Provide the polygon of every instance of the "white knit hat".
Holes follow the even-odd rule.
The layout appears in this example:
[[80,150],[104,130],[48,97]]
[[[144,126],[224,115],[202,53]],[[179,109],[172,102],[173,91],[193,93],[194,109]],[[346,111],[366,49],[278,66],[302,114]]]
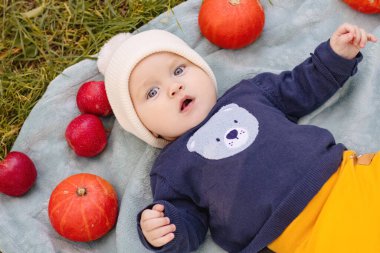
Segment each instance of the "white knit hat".
[[134,67],[144,58],[154,53],[161,52],[170,52],[182,56],[205,71],[213,81],[216,88],[216,79],[211,69],[201,56],[182,40],[173,34],[163,30],[149,30],[133,35],[129,33],[122,33],[117,35],[112,38],[104,45],[99,53],[97,64],[99,71],[105,76],[105,84],[107,96],[115,116],[118,121],[123,128],[154,147],[162,148],[169,143],[168,141],[154,136],[141,122],[136,112],[131,99],[129,91],[129,81],[130,75]]

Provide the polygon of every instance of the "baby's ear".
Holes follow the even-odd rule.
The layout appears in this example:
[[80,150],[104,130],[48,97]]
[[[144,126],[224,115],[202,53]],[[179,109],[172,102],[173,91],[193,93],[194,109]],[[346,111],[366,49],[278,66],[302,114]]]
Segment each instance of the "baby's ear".
[[192,136],[187,143],[187,148],[190,152],[194,152],[195,151],[196,143],[196,142],[193,136]]

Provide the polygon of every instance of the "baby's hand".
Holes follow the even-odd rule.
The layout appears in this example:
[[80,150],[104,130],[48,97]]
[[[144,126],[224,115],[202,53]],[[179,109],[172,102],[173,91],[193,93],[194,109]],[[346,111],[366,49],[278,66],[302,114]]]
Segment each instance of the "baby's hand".
[[174,224],[170,224],[170,221],[168,217],[164,217],[164,205],[156,204],[150,209],[143,210],[140,221],[140,224],[143,234],[148,242],[155,247],[161,247],[169,242],[174,239],[174,232],[176,228]]
[[359,53],[360,49],[365,47],[365,46],[368,41],[372,42],[376,42],[377,38],[372,34],[368,33],[363,29],[354,25],[348,24],[343,24],[335,31],[330,39],[330,45],[334,52],[344,58],[348,59],[352,59]]

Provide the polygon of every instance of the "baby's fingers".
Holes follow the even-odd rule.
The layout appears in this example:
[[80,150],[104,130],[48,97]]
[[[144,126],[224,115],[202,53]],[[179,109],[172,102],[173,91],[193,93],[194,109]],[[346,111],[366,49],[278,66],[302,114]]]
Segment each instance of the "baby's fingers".
[[151,238],[152,241],[165,236],[166,235],[170,233],[172,233],[176,230],[176,226],[173,224],[168,224],[170,225],[163,226],[150,231],[151,232],[146,233],[147,236]]
[[[160,226],[152,230],[147,231],[143,229],[142,231],[144,235],[144,236],[149,243],[155,247],[160,247],[164,245],[170,241],[174,238],[174,231],[176,230],[176,226],[173,224],[169,224],[164,226]],[[153,225],[151,226],[155,226],[158,224],[151,224],[148,226]]]
[[342,25],[338,27],[338,28],[335,33],[336,36],[339,36],[349,33],[355,34],[355,27],[353,25],[345,23],[345,24]]
[[152,231],[153,230],[167,225],[170,224],[170,219],[166,217],[161,217],[163,218],[159,218],[149,219],[141,222],[140,225],[143,231],[148,232]]
[[352,33],[346,33],[348,34],[341,35],[339,38],[340,42],[343,43],[348,43],[352,41],[354,37],[354,34]]
[[350,29],[352,29],[354,36],[352,43],[356,46],[360,46],[360,42],[362,39],[362,34],[361,29],[356,26],[354,26]]
[[164,216],[164,214],[165,213],[154,210],[148,209],[146,209],[142,212],[141,217],[141,222],[143,222],[150,219],[159,218]]
[[153,206],[152,209],[153,210],[161,212],[165,211],[164,210],[164,205],[160,204],[157,204]]
[[368,37],[365,31],[363,30],[365,29],[360,29],[359,31],[361,35],[360,37],[359,46],[362,48],[364,48],[367,42],[368,38]]
[[336,43],[341,44],[341,43],[345,44],[350,43],[359,43],[360,39],[360,33],[358,27],[350,24],[343,24],[335,31],[332,37],[333,37],[336,42]]
[[359,46],[362,48],[364,48],[368,41],[373,42],[377,42],[377,38],[372,34],[367,34],[362,28],[361,32],[362,34]]
[[174,233],[170,233],[158,238],[151,241],[150,244],[151,244],[155,247],[159,247],[163,246],[168,243],[174,239]]
[[368,33],[367,36],[368,41],[375,42],[377,42],[377,37],[375,35]]

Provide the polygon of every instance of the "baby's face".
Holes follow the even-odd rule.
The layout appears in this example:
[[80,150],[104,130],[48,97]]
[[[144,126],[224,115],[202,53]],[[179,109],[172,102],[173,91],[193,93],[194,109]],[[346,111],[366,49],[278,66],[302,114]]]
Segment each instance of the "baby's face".
[[159,136],[170,141],[175,139],[204,120],[216,102],[216,90],[212,80],[203,70],[186,59],[176,54],[165,52],[161,52],[150,55],[136,65],[131,74],[129,82],[129,87],[131,98],[138,116],[142,122],[155,136]]

